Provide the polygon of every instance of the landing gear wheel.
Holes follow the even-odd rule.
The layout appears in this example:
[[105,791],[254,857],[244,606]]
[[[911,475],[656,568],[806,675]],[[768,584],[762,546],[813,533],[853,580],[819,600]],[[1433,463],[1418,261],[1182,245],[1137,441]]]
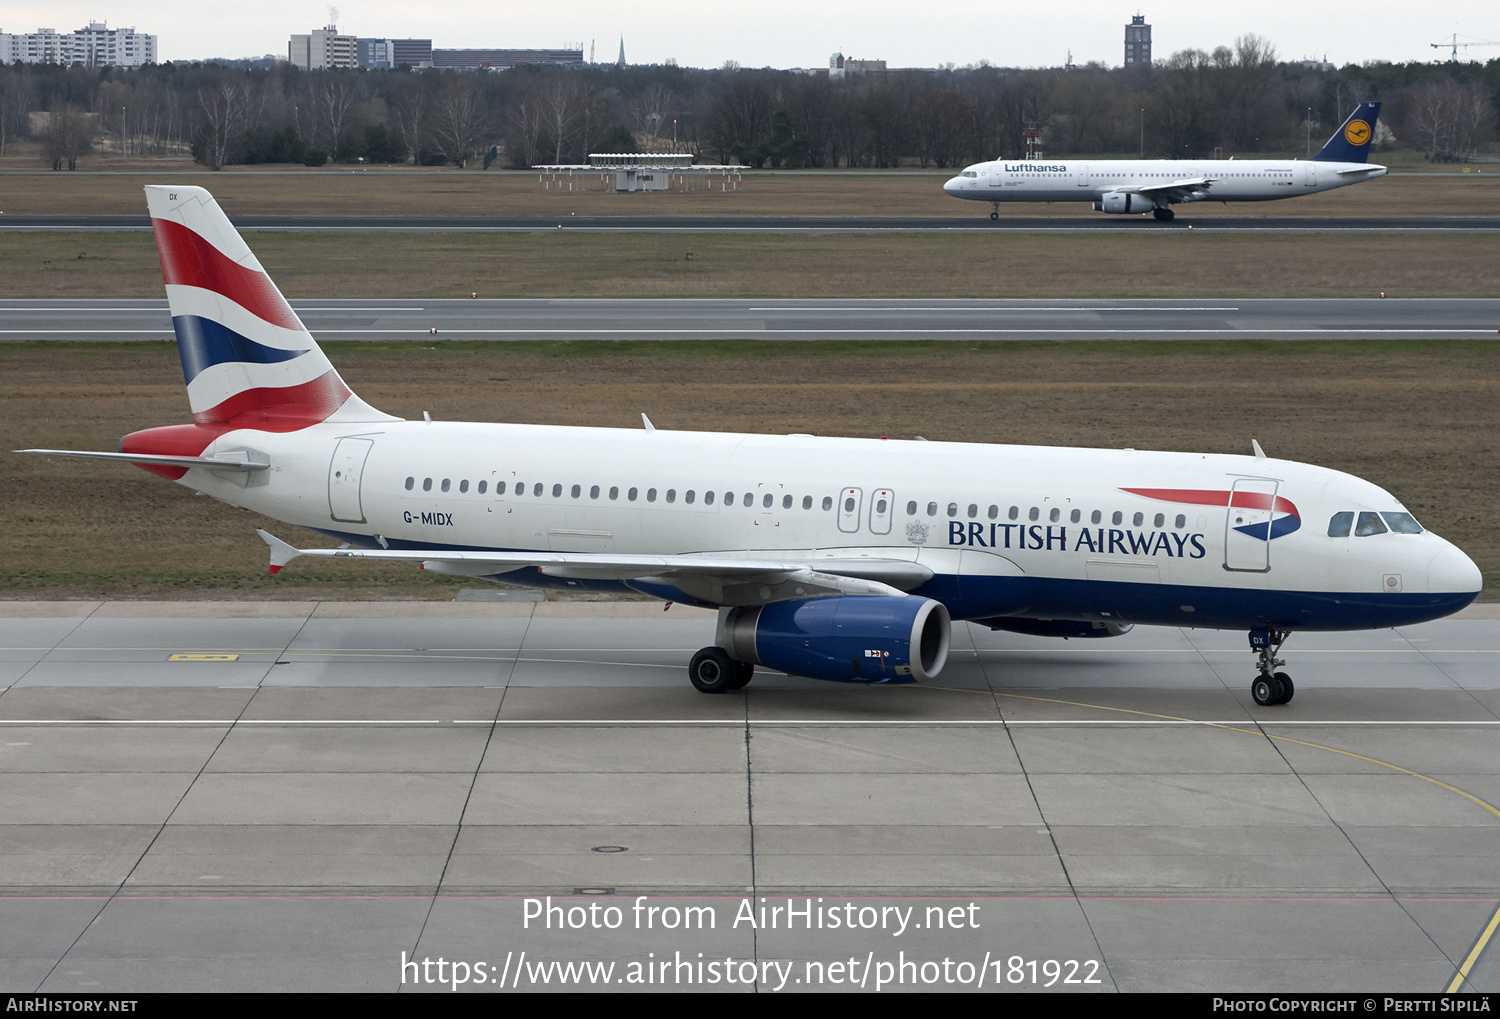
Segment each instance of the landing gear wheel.
[[751,663],[734,661],[734,679],[730,689],[735,690],[741,689],[749,683],[753,677],[754,667]]
[[735,683],[738,673],[735,667],[738,663],[734,662],[722,648],[714,646],[701,649],[692,658],[689,665],[690,679],[696,689],[705,693],[722,693],[735,689]]
[[1153,212],[1154,218],[1159,221],[1168,222],[1172,221],[1175,217],[1175,212],[1169,208],[1156,208]]
[[1270,706],[1281,703],[1280,699],[1284,693],[1284,685],[1274,677],[1261,675],[1256,677],[1251,686],[1252,697],[1256,704],[1262,706]]
[[999,217],[998,210],[991,212],[990,217],[991,221],[997,221]]
[[1280,683],[1283,689],[1282,695],[1276,703],[1281,704],[1286,704],[1292,699],[1295,691],[1293,680],[1289,675],[1283,672],[1278,672],[1274,674],[1274,679]]

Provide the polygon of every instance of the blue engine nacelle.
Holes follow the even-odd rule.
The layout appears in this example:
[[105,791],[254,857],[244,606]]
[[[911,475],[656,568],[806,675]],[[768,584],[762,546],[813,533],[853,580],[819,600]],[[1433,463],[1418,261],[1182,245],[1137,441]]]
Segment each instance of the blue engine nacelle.
[[1149,198],[1139,194],[1126,192],[1108,192],[1092,204],[1095,211],[1120,214],[1131,213],[1141,213],[1151,211],[1156,207],[1154,202]]
[[1041,620],[1007,617],[995,617],[973,621],[994,630],[1002,630],[1038,636],[1070,638],[1098,638],[1119,636],[1132,629],[1132,624],[1070,620]]
[[875,683],[924,681],[935,677],[944,666],[950,645],[951,621],[945,606],[935,600],[911,596],[865,596],[851,595],[778,602],[762,606],[743,606],[721,611],[716,643],[734,659],[806,677],[837,681]]

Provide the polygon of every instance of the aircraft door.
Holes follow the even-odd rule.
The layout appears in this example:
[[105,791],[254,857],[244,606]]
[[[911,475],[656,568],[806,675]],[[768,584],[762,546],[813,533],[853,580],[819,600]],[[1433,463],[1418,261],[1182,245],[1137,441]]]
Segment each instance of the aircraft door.
[[1268,479],[1242,479],[1235,480],[1226,516],[1224,569],[1232,571],[1249,572],[1269,572],[1270,534],[1279,483]]
[[862,500],[862,492],[860,488],[848,487],[841,491],[836,509],[838,514],[838,524],[840,531],[847,533],[855,533],[860,529]]
[[373,440],[362,438],[343,438],[337,443],[330,465],[328,479],[328,496],[331,518],[336,521],[365,523],[360,492],[362,476],[367,458],[373,446]]
[[891,530],[894,507],[894,496],[891,490],[885,489],[878,489],[872,495],[872,502],[869,523],[871,534],[889,534]]
[[1080,187],[1087,187],[1090,183],[1089,165],[1085,163],[1074,165],[1074,174],[1075,184]]
[[1304,163],[1304,186],[1309,187],[1316,187],[1318,182],[1317,179],[1317,163],[1310,161]]

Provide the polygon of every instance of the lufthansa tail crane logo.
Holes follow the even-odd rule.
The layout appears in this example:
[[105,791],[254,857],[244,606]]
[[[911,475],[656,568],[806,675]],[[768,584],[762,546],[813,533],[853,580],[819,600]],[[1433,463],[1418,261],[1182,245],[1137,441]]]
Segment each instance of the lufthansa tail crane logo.
[[1366,144],[1371,136],[1371,126],[1363,120],[1353,120],[1346,126],[1344,134],[1347,141],[1357,147]]

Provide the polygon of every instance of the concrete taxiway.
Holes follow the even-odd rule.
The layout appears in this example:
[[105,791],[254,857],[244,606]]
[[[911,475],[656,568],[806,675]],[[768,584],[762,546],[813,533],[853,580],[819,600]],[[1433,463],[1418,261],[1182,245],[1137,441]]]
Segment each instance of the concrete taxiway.
[[[1090,233],[1126,231],[1172,231],[1189,229],[1239,233],[1500,232],[1500,217],[1236,217],[1194,214],[1191,207],[1179,207],[1175,221],[1163,223],[1144,216],[1106,216],[1080,211],[1076,217],[1006,215],[992,222],[984,210],[939,217],[679,216],[536,217],[324,216],[236,216],[232,220],[240,231],[383,232],[552,232],[563,230],[594,233],[815,233],[921,232]],[[151,230],[149,217],[140,215],[7,215],[0,218],[0,231],[67,230],[95,231]]]
[[[1382,299],[1374,292],[1366,299],[892,299],[738,299],[298,300],[293,305],[313,334],[328,340],[386,340],[431,337],[471,340],[694,340],[723,339],[816,340],[1279,339],[1479,339],[1500,336],[1500,299]],[[76,340],[88,341],[172,339],[173,335],[166,299],[28,300],[0,299],[0,341]]]
[[1055,642],[958,625],[950,665],[931,686],[873,687],[820,684],[761,670],[743,693],[704,697],[687,685],[684,661],[713,636],[712,614],[658,603],[501,601],[449,603],[0,603],[0,988],[7,992],[298,989],[447,990],[461,960],[472,990],[563,986],[557,963],[590,963],[567,986],[668,987],[769,991],[876,985],[1026,989],[1046,984],[1078,990],[1500,990],[1500,965],[1486,938],[1500,895],[1500,610],[1479,605],[1450,620],[1380,632],[1296,635],[1285,647],[1299,689],[1291,705],[1259,709],[1248,696],[1252,662],[1242,633],[1141,627],[1117,640]]

